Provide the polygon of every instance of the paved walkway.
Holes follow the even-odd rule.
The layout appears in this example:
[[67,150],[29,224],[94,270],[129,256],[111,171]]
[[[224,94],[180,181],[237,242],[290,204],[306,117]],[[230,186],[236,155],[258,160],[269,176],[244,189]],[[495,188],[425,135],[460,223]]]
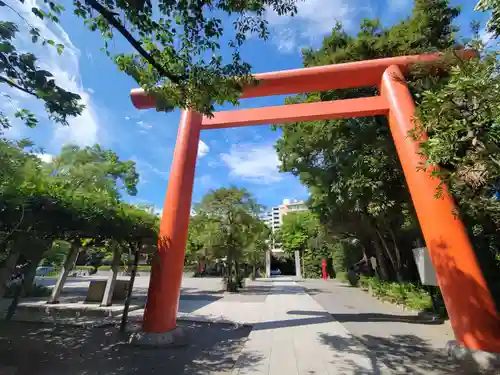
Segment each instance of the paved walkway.
[[[361,344],[353,343],[349,333],[341,324],[333,319],[324,308],[309,295],[295,282],[283,278],[272,280],[272,288],[265,301],[259,323],[254,325],[232,375],[254,374],[265,375],[298,375],[315,374],[319,375],[350,374],[387,374],[384,368],[373,363],[373,359],[367,354]],[[246,358],[257,358],[261,360],[250,362]]]
[[359,342],[363,344],[364,351],[374,358],[378,364],[382,364],[389,369],[389,374],[427,374],[431,375],[455,373],[460,373],[458,365],[450,360],[443,349],[449,340],[455,340],[449,321],[442,324],[434,324],[430,320],[418,316],[417,312],[410,310],[404,310],[398,306],[380,301],[358,288],[353,288],[334,280],[306,280],[302,284],[314,300],[323,306],[334,319],[340,323],[350,332],[351,342]]
[[[410,311],[402,312],[398,307],[385,304],[357,289],[347,287],[335,281],[313,281],[297,282],[284,278],[260,281],[269,285],[268,295],[261,309],[260,321],[254,325],[232,375],[254,374],[265,375],[285,375],[400,374],[440,374],[457,373],[457,368],[446,357],[443,349],[446,341],[450,339],[451,329],[445,325],[430,325],[415,322],[416,314]],[[349,313],[342,313],[348,307]]]

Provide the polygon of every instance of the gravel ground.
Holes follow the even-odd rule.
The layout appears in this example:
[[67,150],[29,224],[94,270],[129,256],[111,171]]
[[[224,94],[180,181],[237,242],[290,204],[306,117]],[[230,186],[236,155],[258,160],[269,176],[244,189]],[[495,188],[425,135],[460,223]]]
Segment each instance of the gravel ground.
[[[185,331],[187,345],[180,347],[156,349],[132,346],[126,343],[127,337],[118,335],[116,326],[96,328],[36,323],[2,322],[0,324],[0,375],[89,375],[166,374],[171,375],[190,374],[230,374],[251,329],[250,327],[238,327],[230,325],[180,322]],[[260,358],[245,358],[250,365]]]

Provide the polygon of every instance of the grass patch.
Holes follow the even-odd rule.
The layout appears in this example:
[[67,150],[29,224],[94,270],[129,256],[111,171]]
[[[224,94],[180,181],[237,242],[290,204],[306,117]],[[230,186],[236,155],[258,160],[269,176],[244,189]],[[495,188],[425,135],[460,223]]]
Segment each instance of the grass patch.
[[341,281],[346,283],[348,282],[347,273],[348,272],[340,271],[342,272],[337,272],[336,274],[336,278]]

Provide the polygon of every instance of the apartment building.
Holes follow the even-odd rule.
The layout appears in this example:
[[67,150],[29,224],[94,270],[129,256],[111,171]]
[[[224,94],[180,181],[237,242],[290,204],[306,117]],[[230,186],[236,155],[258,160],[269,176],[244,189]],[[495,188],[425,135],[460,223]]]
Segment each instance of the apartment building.
[[[284,215],[285,217],[288,213],[308,211],[306,202],[297,200],[284,199],[281,205],[273,207],[259,216],[274,233],[278,231],[283,223]],[[273,243],[270,250],[266,255],[266,274],[269,278],[271,274],[271,253],[276,256],[283,252],[279,243]],[[295,253],[295,261],[296,275],[301,278],[300,263],[300,257],[298,252]]]
[[273,207],[260,215],[261,220],[263,220],[275,233],[281,226],[285,215],[292,212],[300,212],[309,210],[308,209],[305,201],[295,200],[284,199],[281,205]]

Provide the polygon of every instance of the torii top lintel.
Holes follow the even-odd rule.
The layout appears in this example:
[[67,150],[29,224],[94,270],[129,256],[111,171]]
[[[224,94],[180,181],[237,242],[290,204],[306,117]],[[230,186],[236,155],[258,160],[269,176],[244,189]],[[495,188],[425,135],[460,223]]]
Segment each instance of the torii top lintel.
[[[248,86],[243,89],[241,98],[248,98],[278,95],[286,95],[307,92],[316,92],[337,89],[375,86],[379,85],[383,74],[387,68],[394,65],[400,68],[403,73],[407,72],[410,65],[421,63],[430,63],[439,61],[443,55],[439,53],[396,57],[368,60],[306,68],[256,74],[257,85]],[[258,108],[216,112],[213,118],[204,117],[203,128],[208,129],[298,121],[302,119],[317,120],[338,117],[345,117],[349,114],[355,116],[372,116],[386,113],[387,107],[380,97],[373,97],[316,103],[294,104],[295,112],[291,114],[289,105],[285,111],[284,106]],[[155,98],[147,95],[143,89],[132,89],[130,94],[133,105],[138,109],[146,109],[155,108]],[[468,59],[478,54],[473,50],[461,50],[456,52],[461,58]]]

